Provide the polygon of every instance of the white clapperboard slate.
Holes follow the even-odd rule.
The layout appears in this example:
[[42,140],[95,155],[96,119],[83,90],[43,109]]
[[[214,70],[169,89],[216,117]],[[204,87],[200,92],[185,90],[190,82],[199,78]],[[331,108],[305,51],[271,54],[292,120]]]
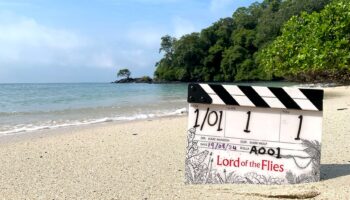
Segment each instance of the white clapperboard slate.
[[323,90],[308,89],[247,86],[208,84],[189,84],[188,91],[189,114],[187,144],[187,151],[185,163],[185,171],[186,183],[193,184],[210,184],[241,183],[264,184],[291,184],[320,181],[320,158],[322,127]]

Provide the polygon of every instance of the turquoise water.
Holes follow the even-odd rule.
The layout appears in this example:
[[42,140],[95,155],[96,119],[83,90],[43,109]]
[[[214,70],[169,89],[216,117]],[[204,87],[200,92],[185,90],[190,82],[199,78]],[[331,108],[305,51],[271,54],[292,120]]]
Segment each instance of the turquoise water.
[[[185,111],[187,107],[187,84],[121,84],[99,83],[66,83],[56,84],[0,84],[0,136],[15,134],[37,130],[103,122],[132,120],[174,115],[179,115]],[[277,86],[293,85],[293,83],[277,82],[260,82],[256,83],[241,83],[241,85],[254,85]]]

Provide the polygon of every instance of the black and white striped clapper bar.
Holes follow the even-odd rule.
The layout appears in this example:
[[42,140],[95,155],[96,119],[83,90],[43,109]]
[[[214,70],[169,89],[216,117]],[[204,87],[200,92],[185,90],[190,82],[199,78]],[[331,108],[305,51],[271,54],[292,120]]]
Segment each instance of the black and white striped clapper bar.
[[304,89],[293,87],[274,87],[246,86],[211,84],[189,84],[188,91],[189,115],[188,120],[186,166],[185,174],[187,183],[191,184],[222,183],[285,184],[292,184],[318,181],[320,176],[320,158],[322,127],[323,90],[313,89]]

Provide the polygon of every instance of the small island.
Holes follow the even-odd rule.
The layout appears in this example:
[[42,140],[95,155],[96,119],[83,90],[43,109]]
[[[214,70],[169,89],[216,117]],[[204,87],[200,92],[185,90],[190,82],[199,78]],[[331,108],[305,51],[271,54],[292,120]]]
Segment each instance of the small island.
[[131,78],[131,73],[129,69],[125,68],[124,69],[120,69],[117,74],[117,77],[122,77],[121,79],[113,81],[112,83],[152,83],[153,81],[153,79],[152,78],[148,76],[144,76],[137,78]]

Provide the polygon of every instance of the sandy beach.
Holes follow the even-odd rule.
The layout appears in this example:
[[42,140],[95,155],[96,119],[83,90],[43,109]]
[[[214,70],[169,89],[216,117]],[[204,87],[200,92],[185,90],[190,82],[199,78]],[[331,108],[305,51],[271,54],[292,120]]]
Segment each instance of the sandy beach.
[[296,185],[273,186],[257,185],[184,185],[184,166],[186,137],[187,117],[177,117],[118,123],[107,123],[75,127],[71,127],[28,133],[21,136],[0,137],[0,199],[7,199],[220,199],[253,199],[304,198],[327,199],[350,199],[350,87],[325,88],[321,168],[321,181],[316,183]]

